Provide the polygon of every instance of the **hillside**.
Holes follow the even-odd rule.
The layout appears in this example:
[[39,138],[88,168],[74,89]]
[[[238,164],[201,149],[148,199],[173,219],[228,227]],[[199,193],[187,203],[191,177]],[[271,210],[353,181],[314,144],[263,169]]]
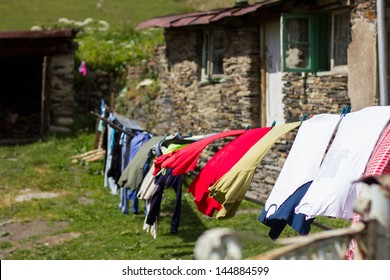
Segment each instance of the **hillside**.
[[142,21],[159,16],[188,12],[196,10],[206,10],[234,5],[235,0],[214,0],[210,1],[202,0],[100,0],[64,0],[60,1],[46,0],[20,0],[16,1],[6,0],[0,2],[0,31],[28,30],[35,25],[51,26],[60,18],[65,18],[80,21],[90,18],[107,21],[110,25],[111,29],[115,29],[124,25],[129,25],[133,27]]

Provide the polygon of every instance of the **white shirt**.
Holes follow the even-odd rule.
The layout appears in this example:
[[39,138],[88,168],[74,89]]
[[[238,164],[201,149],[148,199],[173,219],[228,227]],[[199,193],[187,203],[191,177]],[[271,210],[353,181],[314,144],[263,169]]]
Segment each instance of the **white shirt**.
[[349,219],[353,217],[353,205],[357,198],[360,191],[360,185],[352,183],[363,175],[367,162],[380,135],[390,119],[390,106],[371,106],[355,112],[348,113],[341,122],[334,140],[324,160],[316,177],[311,186],[295,210],[296,213],[306,214],[308,219],[319,215]]
[[274,213],[282,205],[284,201],[298,189],[302,185],[314,179],[318,172],[325,152],[331,138],[338,123],[341,119],[340,115],[322,114],[313,117],[303,122],[299,129],[295,138],[291,149],[280,173],[270,195],[267,200],[265,207],[268,217]]

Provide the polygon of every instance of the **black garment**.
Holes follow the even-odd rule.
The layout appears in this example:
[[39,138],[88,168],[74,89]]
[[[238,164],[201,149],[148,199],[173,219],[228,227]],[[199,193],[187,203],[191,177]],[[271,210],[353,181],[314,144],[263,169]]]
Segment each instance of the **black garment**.
[[172,169],[167,169],[164,175],[161,173],[156,176],[155,183],[158,186],[152,198],[150,208],[146,220],[146,224],[153,225],[156,221],[160,213],[161,207],[161,203],[163,195],[165,188],[171,186],[174,190],[176,194],[176,201],[171,223],[170,233],[177,234],[180,222],[181,210],[181,203],[182,189],[183,175],[175,176],[172,175]]
[[287,224],[297,231],[301,235],[307,235],[310,231],[311,224],[315,218],[306,219],[306,215],[299,213],[295,215],[295,207],[299,204],[303,197],[306,193],[313,181],[309,181],[297,189],[275,212],[267,218],[267,212],[263,209],[258,219],[262,223],[270,227],[269,235],[271,239],[275,240],[279,237],[281,233],[284,229]]
[[114,133],[114,145],[112,151],[112,158],[111,165],[108,171],[107,170],[107,175],[108,177],[112,177],[117,184],[122,173],[121,167],[122,157],[122,145],[120,144],[121,132],[115,130]]

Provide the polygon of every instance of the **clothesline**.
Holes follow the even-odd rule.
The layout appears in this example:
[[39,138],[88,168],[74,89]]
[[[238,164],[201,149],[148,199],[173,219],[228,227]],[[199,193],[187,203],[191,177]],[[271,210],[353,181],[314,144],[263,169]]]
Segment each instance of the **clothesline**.
[[[135,135],[134,132],[124,129],[118,125],[107,119],[92,111],[91,110],[91,114],[95,115],[98,118],[112,127],[121,132],[124,133],[129,136],[133,136]],[[139,131],[138,129],[134,129],[135,130]],[[133,130],[132,128],[128,128],[131,129]]]
[[[144,227],[156,236],[158,219],[163,191],[169,187],[173,187],[176,193],[176,208],[171,226],[171,233],[177,233],[180,211],[181,190],[182,180],[179,176],[185,175],[196,168],[200,154],[212,141],[227,137],[234,138],[218,150],[199,171],[187,190],[193,194],[195,203],[199,211],[211,217],[217,211],[216,219],[226,219],[234,216],[252,181],[256,168],[280,136],[299,127],[298,133],[280,174],[266,203],[264,211],[260,215],[258,220],[266,225],[279,226],[273,230],[273,237],[277,239],[285,225],[289,225],[302,234],[307,234],[315,217],[320,215],[333,217],[350,218],[352,209],[351,204],[355,198],[349,196],[350,180],[358,178],[359,170],[363,169],[380,133],[390,118],[390,108],[377,106],[344,116],[347,112],[343,110],[341,117],[335,114],[323,114],[317,115],[308,120],[269,127],[243,130],[233,130],[216,133],[188,141],[192,137],[184,137],[180,135],[162,136],[153,136],[143,131],[135,131],[133,135],[114,122],[115,116],[111,115],[108,119],[93,113],[111,127],[107,136],[107,162],[112,161],[118,169],[122,158],[127,160],[118,173],[113,169],[115,176],[106,175],[107,179],[114,180],[113,193],[120,189],[121,197],[120,209],[128,209],[128,202],[131,197],[134,206],[138,198],[148,202]],[[302,201],[302,197],[308,198],[306,204],[317,208],[320,200],[324,200],[324,207],[334,212],[324,212],[321,208],[310,214],[302,206],[302,212],[293,212]],[[316,193],[319,184],[325,179],[330,180],[333,193],[337,192],[336,203],[329,204],[332,193]],[[359,127],[364,127],[370,137],[359,137]],[[364,158],[357,161],[351,154],[360,154],[364,152]],[[280,210],[284,210],[280,217],[281,224],[273,223],[273,219],[279,217]],[[137,195],[138,190],[142,194],[148,192],[148,197]],[[372,119],[377,120],[374,126],[369,123]],[[344,172],[337,172],[341,165]],[[107,163],[106,172],[111,168]],[[342,215],[338,212],[344,207]],[[122,155],[118,155],[116,151],[121,151]],[[366,144],[366,138],[371,142]],[[142,189],[144,185],[149,189]],[[303,225],[303,230],[298,231]]]

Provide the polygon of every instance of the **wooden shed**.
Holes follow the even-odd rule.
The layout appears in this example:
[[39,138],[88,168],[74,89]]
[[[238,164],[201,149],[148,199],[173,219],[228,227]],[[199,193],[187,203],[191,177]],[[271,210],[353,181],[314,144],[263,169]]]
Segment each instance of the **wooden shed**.
[[17,143],[41,138],[46,132],[70,132],[70,127],[73,123],[74,92],[73,88],[74,54],[76,47],[74,40],[77,31],[71,30],[42,30],[40,31],[22,31],[0,32],[0,143]]

